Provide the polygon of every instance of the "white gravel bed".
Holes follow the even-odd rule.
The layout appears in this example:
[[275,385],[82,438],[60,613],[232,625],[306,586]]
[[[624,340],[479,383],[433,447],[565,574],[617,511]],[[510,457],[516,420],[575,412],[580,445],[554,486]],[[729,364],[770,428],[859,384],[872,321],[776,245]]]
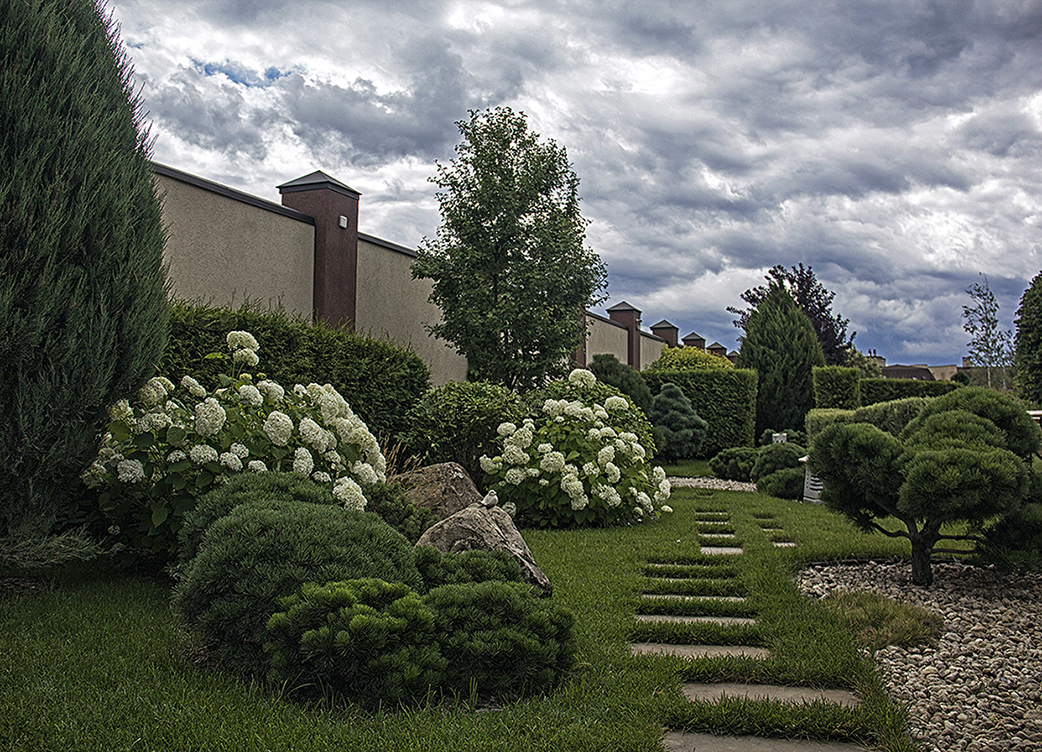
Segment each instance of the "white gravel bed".
[[720,490],[755,492],[757,491],[756,484],[725,480],[714,477],[706,476],[699,477],[670,477],[669,480],[672,487],[693,487]]
[[993,571],[955,563],[934,563],[934,585],[929,589],[910,584],[910,562],[815,566],[801,572],[796,579],[802,593],[818,598],[838,589],[875,591],[895,599],[919,605],[943,616],[945,630],[937,645],[910,649],[889,647],[877,652],[877,663],[891,699],[910,708],[910,732],[925,748],[934,752],[980,752],[996,750],[1042,750],[1042,575],[1004,577]]

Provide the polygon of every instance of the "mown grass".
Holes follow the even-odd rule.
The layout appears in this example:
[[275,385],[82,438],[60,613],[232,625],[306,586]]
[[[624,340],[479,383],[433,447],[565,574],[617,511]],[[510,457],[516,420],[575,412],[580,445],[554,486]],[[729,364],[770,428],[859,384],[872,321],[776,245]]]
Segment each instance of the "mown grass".
[[[193,658],[191,643],[170,613],[168,588],[161,582],[127,577],[99,565],[79,566],[56,574],[49,592],[0,599],[0,750],[440,750],[657,750],[664,727],[857,741],[893,752],[914,749],[904,737],[902,711],[889,703],[853,633],[836,612],[799,596],[790,575],[803,561],[908,555],[897,540],[861,533],[826,509],[749,494],[677,489],[671,503],[676,512],[653,523],[631,527],[578,531],[524,531],[535,558],[554,583],[554,597],[577,614],[578,665],[564,683],[547,696],[525,699],[498,709],[473,709],[464,697],[455,703],[433,697],[419,707],[366,712],[350,706],[304,705],[281,696],[277,689],[237,679]],[[742,613],[756,613],[757,627],[635,625],[632,618],[649,583],[648,561],[676,565],[673,573],[727,584],[710,588],[748,597]],[[860,707],[790,706],[734,699],[720,704],[685,702],[679,689],[683,681],[752,681],[853,689],[864,699]],[[771,648],[771,658],[761,661],[740,658],[686,661],[668,657],[630,655],[628,643],[636,639],[757,644]],[[705,510],[725,511],[747,554],[711,560],[698,552],[699,520]],[[799,544],[796,549],[775,549],[759,523],[770,518]]]

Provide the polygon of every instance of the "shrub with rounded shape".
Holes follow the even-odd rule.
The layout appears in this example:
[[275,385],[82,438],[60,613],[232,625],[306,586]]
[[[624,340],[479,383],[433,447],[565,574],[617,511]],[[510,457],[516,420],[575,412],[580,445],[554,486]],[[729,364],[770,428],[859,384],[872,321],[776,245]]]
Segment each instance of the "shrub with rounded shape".
[[647,366],[647,370],[656,371],[664,371],[677,370],[681,371],[704,370],[723,368],[735,368],[734,364],[727,358],[709,352],[701,348],[684,346],[664,348],[658,358]]
[[908,423],[901,436],[905,438],[917,432],[926,419],[933,415],[951,410],[964,410],[991,421],[1005,436],[1006,448],[1022,458],[1027,459],[1037,452],[1042,442],[1038,426],[1027,413],[1025,408],[1013,398],[984,387],[963,387],[936,398],[926,405],[916,419]]
[[574,617],[568,609],[548,599],[539,598],[526,584],[489,581],[478,583],[448,585],[432,589],[424,600],[434,612],[442,654],[447,661],[445,687],[460,692],[468,692],[473,681],[479,694],[513,697],[546,691],[556,685],[574,664],[576,648],[573,633]]
[[757,480],[757,492],[783,499],[798,500],[803,498],[805,485],[805,467],[790,467],[775,471]]
[[646,413],[651,409],[652,399],[652,393],[641,373],[630,365],[621,363],[613,354],[601,353],[594,356],[588,368],[597,378],[599,382],[615,387],[628,396],[636,406]]
[[799,460],[807,454],[805,447],[790,443],[774,443],[763,446],[758,450],[756,460],[750,471],[750,481],[756,483],[762,478],[782,469],[801,467]]
[[286,685],[289,689],[308,688],[315,694],[319,688],[369,706],[412,700],[439,684],[445,667],[445,660],[439,651],[433,613],[420,596],[406,585],[372,578],[322,584],[306,583],[294,594],[280,600],[281,609],[267,621],[268,643],[264,646],[271,659],[270,681]]
[[182,566],[187,565],[197,554],[199,545],[206,531],[214,522],[230,513],[234,508],[242,504],[268,504],[272,502],[297,501],[315,504],[330,505],[337,503],[328,489],[296,473],[249,473],[234,476],[224,485],[212,490],[200,498],[196,507],[186,514],[179,535],[178,559]]
[[413,545],[427,529],[438,521],[437,515],[431,510],[412,503],[407,497],[400,484],[393,483],[377,483],[364,485],[362,489],[367,502],[366,510],[375,513],[407,539]]
[[445,585],[492,581],[523,582],[520,566],[515,558],[505,551],[492,551],[476,549],[455,553],[445,553],[432,546],[420,546],[415,549],[417,568],[423,581],[423,592]]
[[654,427],[655,436],[661,440],[656,441],[659,458],[667,462],[696,457],[700,448],[708,427],[707,422],[699,417],[692,406],[690,401],[679,387],[671,383],[665,383],[655,397],[648,416]]
[[908,450],[954,448],[995,448],[1006,449],[1005,434],[991,421],[964,410],[957,409],[930,415],[916,424],[916,428],[905,437],[903,442]]
[[761,434],[759,442],[760,447],[770,444],[775,443],[773,439],[774,434],[786,434],[786,442],[801,445],[805,445],[805,436],[803,432],[792,428],[781,429],[767,428]]
[[197,553],[174,592],[173,609],[188,627],[197,632],[219,657],[237,672],[254,673],[266,668],[262,649],[267,621],[278,609],[279,599],[291,595],[305,582],[328,582],[373,577],[418,588],[422,583],[415,566],[412,545],[374,514],[296,501],[274,501],[264,505],[242,504],[210,525],[204,534]]
[[750,474],[758,456],[758,449],[751,447],[733,447],[719,451],[710,461],[710,468],[716,476],[722,479],[743,482],[750,482]]
[[504,421],[514,422],[521,418],[524,410],[520,397],[506,387],[488,382],[451,382],[446,385],[429,390],[409,413],[409,429],[402,440],[411,450],[421,454],[428,463],[455,462],[462,466],[475,481],[482,477],[479,459],[482,455],[494,452],[497,426]]

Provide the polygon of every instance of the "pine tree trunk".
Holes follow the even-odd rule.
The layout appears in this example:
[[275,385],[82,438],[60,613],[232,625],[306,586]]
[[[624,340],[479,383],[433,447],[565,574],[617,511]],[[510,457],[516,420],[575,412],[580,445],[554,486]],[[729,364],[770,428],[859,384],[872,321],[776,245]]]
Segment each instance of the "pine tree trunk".
[[912,564],[912,580],[913,584],[929,588],[933,583],[933,577],[931,565],[931,557],[933,546],[933,541],[919,537],[912,537],[912,548],[911,554]]

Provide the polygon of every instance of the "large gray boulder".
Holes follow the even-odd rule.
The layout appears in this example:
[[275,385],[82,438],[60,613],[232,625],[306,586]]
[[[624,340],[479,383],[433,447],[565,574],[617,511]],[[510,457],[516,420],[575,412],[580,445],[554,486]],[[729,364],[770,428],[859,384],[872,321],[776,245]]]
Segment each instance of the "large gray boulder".
[[443,520],[427,530],[417,542],[417,546],[432,546],[446,553],[458,553],[469,550],[506,551],[518,561],[525,581],[541,590],[546,597],[552,594],[552,585],[548,578],[536,564],[530,550],[507,512],[495,505],[495,495],[492,491],[488,496]]
[[416,470],[394,476],[391,481],[401,484],[406,495],[413,504],[430,509],[438,518],[443,520],[474,503],[481,501],[482,497],[474,483],[462,466],[453,462],[446,462],[422,467]]

